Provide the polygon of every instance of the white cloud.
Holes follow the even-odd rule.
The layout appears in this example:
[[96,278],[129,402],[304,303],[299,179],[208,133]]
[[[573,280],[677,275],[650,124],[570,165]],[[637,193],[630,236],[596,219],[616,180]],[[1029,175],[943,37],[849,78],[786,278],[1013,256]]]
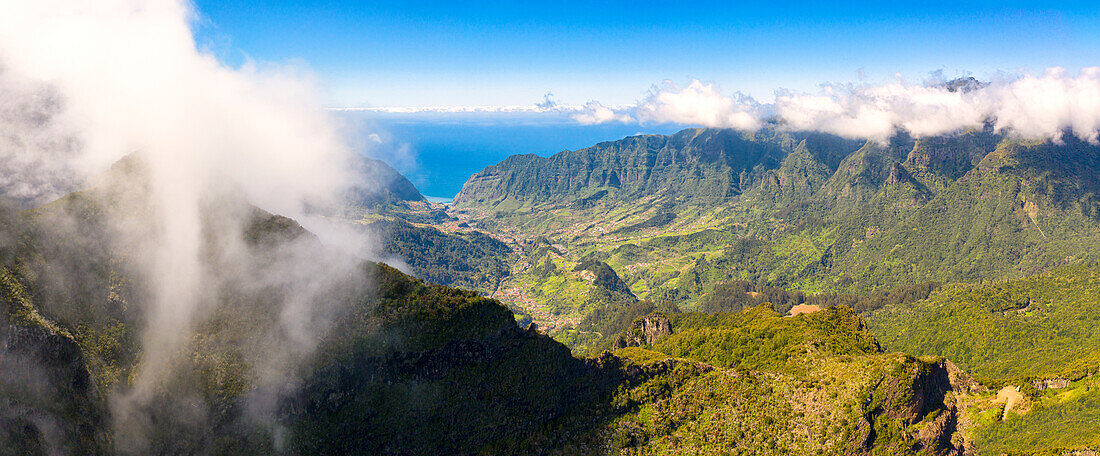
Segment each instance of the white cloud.
[[42,85],[29,83],[13,77],[0,69],[0,192],[26,206],[38,206],[76,189],[80,182],[71,162],[79,153],[80,144],[74,131],[56,118],[63,112],[56,91]]
[[583,110],[571,115],[571,118],[582,124],[588,125],[615,122],[627,123],[635,120],[629,115],[618,112],[611,108],[607,107],[596,101],[590,101],[585,105]]
[[694,80],[684,88],[666,80],[660,88],[654,88],[648,97],[634,108],[635,116],[642,122],[691,124],[745,130],[757,130],[761,125],[759,111],[760,105],[752,98],[739,93],[729,96],[722,95],[720,88],[713,84]]
[[396,114],[421,114],[425,113],[442,114],[487,113],[530,113],[553,112],[569,112],[583,110],[581,106],[558,105],[548,106],[543,103],[533,105],[481,106],[429,106],[389,107],[332,107],[328,110],[340,112],[362,112]]
[[[237,195],[271,212],[301,218],[306,204],[336,197],[355,180],[350,164],[356,157],[343,135],[342,126],[318,102],[309,75],[290,67],[248,65],[239,70],[225,67],[217,59],[196,49],[191,30],[192,11],[188,0],[37,0],[33,1],[0,1],[0,134],[0,158],[60,174],[52,183],[21,179],[20,195],[31,199],[60,191],[95,175],[126,154],[139,150],[150,169],[149,213],[131,214],[124,223],[142,224],[140,248],[130,252],[150,283],[152,298],[140,314],[147,319],[142,340],[142,361],[130,399],[139,402],[158,380],[170,375],[174,355],[189,341],[192,328],[209,314],[212,299],[204,291],[214,278],[203,260],[203,243],[210,239],[242,242],[245,219],[205,220],[202,211],[213,202],[233,201]],[[287,281],[285,301],[270,303],[285,315],[283,334],[301,333],[294,328],[316,320],[326,303],[314,302],[318,274],[331,266],[313,258],[299,263],[296,273],[264,278]],[[308,351],[314,337],[288,337],[276,357]]]
[[1027,137],[1058,140],[1066,128],[1082,139],[1097,143],[1097,131],[1100,127],[1100,68],[1090,67],[1081,70],[1077,76],[1071,76],[1063,68],[1050,68],[1040,77],[1026,76],[1011,82],[992,85],[984,95],[984,101],[997,128],[1009,129]]
[[1059,140],[1065,131],[1092,142],[1097,142],[1100,125],[1100,68],[1091,67],[1073,75],[1061,68],[1051,68],[1039,76],[1023,74],[1001,79],[985,85],[968,84],[963,87],[947,87],[941,79],[925,84],[908,83],[895,74],[896,81],[877,84],[823,85],[818,93],[799,93],[779,89],[774,103],[763,104],[741,94],[723,95],[716,85],[695,80],[682,88],[666,80],[662,87],[653,89],[647,97],[634,105],[609,110],[595,101],[586,106],[586,112],[572,116],[582,123],[625,121],[686,124],[728,128],[750,131],[760,128],[766,119],[772,118],[787,129],[821,131],[851,138],[861,138],[884,141],[901,128],[918,137],[934,136],[982,126],[990,121],[997,130],[1009,132],[1028,138]]
[[898,82],[886,84],[839,87],[826,85],[820,94],[782,94],[777,96],[775,112],[792,129],[825,131],[843,136],[884,140],[893,134],[896,128],[903,129],[918,137],[938,135],[975,127],[991,122],[997,130],[1010,132],[1027,138],[1059,140],[1066,130],[1083,139],[1096,142],[1100,119],[1100,68],[1085,68],[1075,77],[1060,68],[1051,68],[1041,76],[1023,75],[964,90],[953,91],[941,85],[929,86]]
[[654,87],[645,99],[634,105],[611,108],[603,105],[597,101],[591,101],[579,112],[572,115],[573,119],[584,124],[595,124],[613,122],[669,123],[750,130],[760,129],[762,106],[750,97],[738,93],[731,97],[722,94],[720,88],[713,84],[694,80],[685,87],[680,87],[670,81],[665,80],[662,87]]
[[814,130],[832,133],[851,138],[867,138],[885,142],[899,127],[918,137],[938,135],[964,128],[981,126],[986,116],[975,101],[973,93],[952,92],[942,88],[899,83],[841,87],[825,85],[820,94],[781,94],[776,97],[775,110],[777,117],[793,130]]

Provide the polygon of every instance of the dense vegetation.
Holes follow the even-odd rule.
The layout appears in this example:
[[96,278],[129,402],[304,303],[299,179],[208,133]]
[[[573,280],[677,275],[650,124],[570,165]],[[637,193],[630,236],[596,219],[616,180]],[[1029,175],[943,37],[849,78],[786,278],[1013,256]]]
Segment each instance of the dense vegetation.
[[976,447],[981,448],[983,454],[995,455],[1007,453],[1014,454],[1049,454],[1066,453],[1070,454],[1074,451],[1086,451],[1100,446],[1100,390],[1095,379],[1078,382],[1066,389],[1051,389],[1037,395],[1034,400],[1036,404],[1026,414],[998,422],[976,432]]
[[[1023,277],[1064,265],[1100,259],[1100,213],[1096,195],[1100,194],[1100,148],[1069,136],[1061,143],[1028,141],[999,134],[987,128],[938,137],[915,139],[900,133],[885,144],[855,142],[826,135],[765,130],[755,133],[693,128],[670,136],[637,136],[548,157],[514,156],[471,177],[455,202],[454,215],[473,219],[486,229],[529,241],[541,237],[564,248],[559,263],[577,264],[593,257],[610,265],[638,298],[672,303],[688,309],[700,309],[705,299],[713,306],[725,292],[714,288],[741,281],[813,295],[861,295],[928,283],[969,282]],[[592,309],[570,308],[568,293],[527,293],[539,305],[582,318]],[[574,282],[568,271],[543,269],[544,280]],[[541,288],[539,282],[527,280],[513,285],[531,291]]]
[[808,350],[819,351],[830,356],[879,353],[880,349],[873,336],[864,331],[862,320],[847,307],[832,307],[819,312],[793,318],[783,318],[768,305],[761,305],[744,312],[711,314],[684,313],[672,315],[672,324],[678,331],[654,346],[655,350],[674,356],[696,359],[713,365],[744,369],[777,371],[785,369]]
[[[288,404],[295,453],[385,454],[472,453],[496,454],[529,452],[536,448],[573,453],[586,453],[574,445],[591,444],[585,440],[586,427],[598,425],[608,411],[601,409],[618,381],[612,367],[605,370],[572,357],[566,348],[539,334],[518,329],[509,311],[498,303],[472,294],[412,280],[393,270],[383,267],[379,279],[381,300],[374,308],[363,307],[345,320],[344,336],[325,349],[326,355],[316,362],[322,366],[308,377],[301,394]],[[380,322],[385,332],[372,331],[370,322]]]
[[800,303],[824,308],[844,305],[858,312],[865,312],[881,308],[885,306],[905,304],[925,299],[941,285],[933,282],[898,287],[890,290],[879,291],[865,295],[839,294],[832,293],[826,294],[810,295],[797,291],[789,291],[781,288],[764,285],[759,285],[746,281],[733,281],[717,283],[712,291],[704,297],[699,309],[705,313],[728,312],[738,312],[749,307],[754,307],[762,303],[771,303],[775,310],[784,314]]
[[1097,418],[1096,374],[1100,371],[1100,325],[1095,310],[1100,294],[1100,268],[1077,266],[1059,269],[1034,277],[990,284],[945,286],[926,300],[908,304],[890,305],[866,315],[869,326],[888,349],[918,354],[933,354],[951,359],[991,385],[1018,388],[1032,405],[1024,415],[1006,414],[1004,420],[978,416],[975,420],[987,423],[987,427],[975,432],[978,447],[988,454],[1068,451],[1095,448],[1100,444],[1100,422]]
[[672,316],[673,334],[648,347],[628,348],[616,352],[642,363],[659,363],[671,356],[705,363],[679,367],[679,373],[647,383],[645,389],[630,391],[628,396],[641,402],[638,412],[617,418],[614,429],[636,447],[625,454],[707,454],[723,452],[735,454],[844,454],[867,452],[886,454],[941,454],[961,443],[961,438],[938,426],[955,420],[954,397],[965,392],[965,380],[950,382],[944,365],[895,354],[883,354],[851,310],[841,307],[809,315],[782,317],[765,305],[741,313],[708,315],[685,313]]
[[417,226],[400,219],[390,220],[381,220],[371,223],[367,228],[375,232],[381,238],[383,250],[390,255],[396,255],[408,265],[413,275],[437,284],[473,289],[489,295],[495,290],[501,279],[509,275],[514,256],[512,249],[500,241],[478,231],[472,231],[445,233],[431,226]]
[[868,324],[887,348],[917,354],[933,354],[951,359],[979,377],[1004,382],[1030,377],[1045,378],[1065,376],[1073,379],[1100,371],[1100,317],[1095,310],[1100,294],[1100,269],[1079,266],[1057,270],[1029,278],[984,285],[954,285],[942,288],[929,299],[915,303],[888,306],[867,315]]

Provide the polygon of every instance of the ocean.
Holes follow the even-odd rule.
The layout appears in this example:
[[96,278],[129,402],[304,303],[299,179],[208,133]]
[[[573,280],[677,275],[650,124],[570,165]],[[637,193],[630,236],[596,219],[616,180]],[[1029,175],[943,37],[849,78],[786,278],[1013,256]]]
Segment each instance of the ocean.
[[651,125],[612,123],[596,125],[581,125],[560,112],[472,113],[388,113],[357,111],[339,112],[360,135],[364,154],[385,161],[402,173],[427,197],[435,201],[447,202],[458,193],[469,176],[512,155],[532,153],[545,157],[564,150],[574,150],[637,134],[670,134],[687,127],[673,124]]

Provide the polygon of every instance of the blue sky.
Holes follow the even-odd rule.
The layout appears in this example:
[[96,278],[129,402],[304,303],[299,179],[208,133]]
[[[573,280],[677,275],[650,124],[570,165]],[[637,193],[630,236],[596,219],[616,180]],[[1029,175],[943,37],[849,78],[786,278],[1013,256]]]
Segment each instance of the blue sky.
[[982,79],[1001,71],[1038,73],[1047,67],[1060,66],[1073,70],[1100,64],[1100,7],[1088,2],[852,2],[827,6],[824,2],[699,2],[682,4],[635,2],[432,2],[278,1],[197,0],[196,38],[199,45],[232,67],[247,61],[304,65],[317,75],[327,103],[333,106],[437,106],[534,104],[549,90],[564,104],[579,104],[595,99],[607,104],[629,104],[643,97],[651,86],[667,79],[683,84],[692,78],[718,83],[725,92],[742,91],[767,103],[777,88],[814,92],[821,82],[883,82],[899,72],[910,81],[921,81],[930,71],[943,69],[945,76],[973,75]]

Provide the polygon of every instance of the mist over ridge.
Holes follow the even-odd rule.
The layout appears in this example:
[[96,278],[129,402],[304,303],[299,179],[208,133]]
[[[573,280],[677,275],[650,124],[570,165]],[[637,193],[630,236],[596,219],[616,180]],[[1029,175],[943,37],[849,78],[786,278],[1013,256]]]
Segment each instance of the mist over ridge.
[[[89,261],[112,265],[121,279],[119,305],[126,309],[120,318],[140,345],[128,380],[108,393],[117,451],[140,453],[148,451],[156,430],[149,422],[170,419],[181,429],[208,426],[213,418],[195,410],[166,418],[164,406],[180,411],[195,385],[180,381],[201,328],[235,302],[227,299],[228,286],[243,296],[271,295],[264,301],[273,320],[259,327],[241,349],[258,389],[249,412],[263,426],[289,381],[347,301],[333,297],[334,281],[345,280],[371,252],[368,237],[349,233],[305,212],[308,207],[342,204],[349,189],[370,177],[355,172],[357,156],[342,123],[322,108],[309,75],[295,68],[252,63],[232,69],[197,48],[192,36],[194,13],[191,2],[171,0],[97,2],[66,1],[4,2],[0,7],[0,122],[5,143],[0,149],[5,194],[32,208],[78,190],[83,190],[40,211],[52,227],[43,237],[58,245],[86,245]],[[265,230],[303,230],[297,223],[270,222],[268,211],[300,220],[327,237],[328,248],[309,236],[293,235],[266,253],[256,253],[254,224],[267,223]],[[44,261],[60,266],[75,259],[61,250],[43,252]],[[93,279],[55,277],[59,284]],[[81,302],[88,298],[76,294],[66,298]]]

